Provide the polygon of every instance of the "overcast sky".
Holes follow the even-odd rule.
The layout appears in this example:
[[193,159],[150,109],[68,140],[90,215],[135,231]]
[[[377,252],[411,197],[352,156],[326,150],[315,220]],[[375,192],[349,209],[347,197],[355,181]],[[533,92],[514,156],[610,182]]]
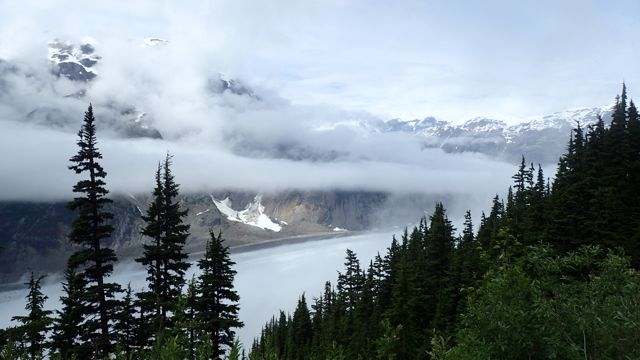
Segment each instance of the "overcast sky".
[[[177,178],[186,190],[233,188],[262,190],[338,188],[489,196],[505,189],[515,166],[477,154],[446,154],[438,149],[423,150],[420,141],[407,134],[364,133],[348,124],[402,118],[407,120],[431,115],[458,123],[476,116],[492,116],[510,120],[572,108],[608,105],[625,79],[633,95],[640,78],[637,68],[640,57],[640,2],[632,1],[313,1],[89,1],[48,0],[28,1],[0,0],[0,58],[21,69],[18,74],[0,72],[0,152],[13,155],[0,157],[0,199],[67,197],[76,178],[67,170],[68,160],[74,152],[75,133],[89,100],[98,106],[99,122],[113,104],[130,105],[148,113],[154,127],[161,132],[165,140],[123,139],[99,133],[111,190],[135,192],[150,190],[155,163],[169,151],[174,153]],[[99,76],[87,86],[52,76],[46,44],[54,38],[77,45],[90,40],[102,58],[96,67]],[[261,98],[231,94],[213,95],[206,90],[208,82],[220,73],[249,85]],[[312,157],[299,161],[271,155],[284,147],[319,157],[336,156],[335,161],[318,161]],[[74,119],[75,123],[42,127],[50,114]],[[142,46],[148,36],[166,39],[168,44],[151,48]],[[86,87],[86,98],[65,96]],[[34,176],[36,169],[48,176]]]
[[[313,0],[248,1],[236,0],[172,2],[148,1],[3,1],[0,9],[0,56],[12,58],[33,50],[33,39],[92,36],[102,42],[121,42],[146,36],[163,37],[185,48],[184,57],[197,56],[203,59],[215,59],[217,70],[276,90],[279,94],[295,103],[308,104],[326,103],[350,110],[362,110],[384,117],[420,118],[431,114],[448,121],[460,121],[479,115],[518,117],[543,114],[574,107],[600,106],[608,103],[624,78],[632,87],[640,82],[637,61],[640,56],[640,2],[583,0],[487,1],[371,1]],[[192,58],[192,66],[207,66]]]

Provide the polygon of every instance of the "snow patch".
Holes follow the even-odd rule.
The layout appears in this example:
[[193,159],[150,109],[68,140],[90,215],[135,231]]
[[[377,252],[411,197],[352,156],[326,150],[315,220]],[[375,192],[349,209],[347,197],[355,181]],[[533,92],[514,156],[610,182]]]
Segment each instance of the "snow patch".
[[227,217],[228,220],[236,222],[240,222],[248,225],[261,228],[267,230],[278,232],[282,229],[281,225],[272,221],[264,212],[264,207],[261,203],[262,195],[258,194],[254,199],[246,208],[240,211],[234,210],[231,202],[228,197],[223,200],[217,200],[211,194],[210,197],[220,212]]
[[210,211],[212,209],[206,209],[206,210],[198,212],[197,214],[196,212],[196,216],[199,216]]
[[338,227],[334,227],[332,231],[337,232],[342,232],[349,231],[349,230],[342,228]]

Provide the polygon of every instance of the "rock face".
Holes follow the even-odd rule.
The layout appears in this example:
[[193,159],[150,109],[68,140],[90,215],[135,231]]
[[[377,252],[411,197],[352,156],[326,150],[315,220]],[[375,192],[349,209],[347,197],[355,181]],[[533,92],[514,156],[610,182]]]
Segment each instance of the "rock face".
[[94,45],[87,43],[76,46],[70,42],[64,42],[59,40],[55,40],[49,43],[49,58],[53,66],[52,72],[59,77],[65,77],[73,81],[82,81],[87,82],[92,80],[97,75],[93,66],[97,64],[101,56],[95,55]]
[[[251,243],[256,241],[291,237],[301,235],[358,231],[391,226],[404,226],[406,219],[417,219],[433,206],[434,199],[421,195],[409,196],[401,200],[387,193],[355,191],[302,192],[295,191],[273,194],[263,194],[221,191],[214,193],[187,194],[181,198],[181,204],[190,210],[185,220],[191,227],[187,247],[190,252],[203,250],[210,229],[222,231],[231,246]],[[75,215],[67,209],[64,202],[47,203],[27,202],[2,202],[0,206],[0,246],[4,248],[0,253],[0,283],[14,281],[28,270],[43,271],[57,271],[62,270],[69,254],[75,250],[66,237]],[[121,258],[129,258],[139,255],[145,240],[139,233],[143,224],[140,215],[146,211],[149,196],[113,196],[114,202],[109,209],[115,216],[113,220],[114,232],[106,245],[114,248]],[[246,211],[247,216],[241,219],[228,219],[231,210],[237,213]],[[215,204],[227,199],[228,209]]]

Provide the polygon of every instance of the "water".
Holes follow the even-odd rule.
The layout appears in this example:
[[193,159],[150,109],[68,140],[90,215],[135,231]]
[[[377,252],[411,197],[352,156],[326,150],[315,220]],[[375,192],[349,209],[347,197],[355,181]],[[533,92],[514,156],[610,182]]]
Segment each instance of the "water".
[[[337,278],[337,272],[343,270],[345,251],[348,248],[356,252],[364,268],[379,251],[382,255],[391,241],[391,232],[381,232],[289,244],[243,252],[234,253],[230,256],[236,262],[235,269],[237,273],[235,280],[235,286],[241,298],[239,316],[246,326],[237,332],[240,339],[248,348],[266,322],[281,310],[292,312],[300,295],[305,292],[309,303],[312,298],[321,294],[325,281],[330,280],[334,285]],[[11,325],[10,317],[25,314],[24,306],[27,289],[18,289],[0,292],[0,328]],[[139,264],[132,262],[118,264],[111,279],[125,286],[129,282],[134,290],[139,292],[145,285],[146,272]],[[59,306],[59,299],[61,292],[60,275],[50,275],[43,284],[43,291],[48,297],[46,308],[56,310]],[[194,263],[188,273],[188,278],[198,273],[197,268]]]

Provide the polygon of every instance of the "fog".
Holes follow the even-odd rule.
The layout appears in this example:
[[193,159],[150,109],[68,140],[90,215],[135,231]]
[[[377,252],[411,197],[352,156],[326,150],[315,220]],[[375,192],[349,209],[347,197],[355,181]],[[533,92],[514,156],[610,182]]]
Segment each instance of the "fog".
[[[76,179],[66,166],[75,149],[75,135],[90,101],[95,107],[108,188],[114,192],[150,192],[155,165],[168,151],[175,154],[175,174],[184,191],[231,189],[262,191],[355,189],[406,193],[449,194],[486,198],[506,188],[515,166],[487,156],[468,153],[450,155],[439,149],[423,149],[422,140],[410,134],[376,132],[376,125],[401,113],[442,114],[443,120],[454,120],[463,113],[475,116],[492,115],[489,109],[514,110],[509,116],[537,113],[602,102],[613,90],[603,86],[606,97],[576,93],[577,102],[566,100],[560,108],[547,108],[539,95],[563,86],[540,86],[537,72],[534,81],[523,81],[520,70],[492,63],[503,58],[465,49],[485,61],[480,62],[448,47],[451,43],[476,44],[478,29],[440,20],[459,16],[457,7],[433,7],[433,14],[414,1],[397,9],[367,5],[367,18],[359,10],[364,4],[357,1],[303,2],[285,1],[273,7],[242,1],[195,2],[187,4],[157,1],[88,3],[68,0],[57,2],[0,2],[0,131],[0,152],[0,177],[0,200],[33,200],[68,199]],[[96,78],[86,83],[53,75],[55,68],[47,58],[47,43],[56,39],[75,47],[90,42],[99,58],[95,66]],[[123,127],[142,125],[159,132],[163,139],[134,139],[122,134]],[[500,70],[500,79],[518,79],[502,90],[481,79]],[[220,72],[242,86],[244,91],[219,91]],[[436,36],[426,22],[417,21],[421,16],[440,25],[442,36]],[[482,38],[488,48],[502,51],[490,35]],[[149,36],[167,40],[152,46],[144,45]],[[403,26],[372,26],[378,20],[387,25],[392,19]],[[140,119],[123,117],[123,109],[132,110]],[[351,39],[355,49],[338,40],[344,36]],[[401,51],[400,43],[419,52]],[[612,88],[617,90],[619,77],[613,77]],[[419,34],[433,40],[428,43],[421,40]],[[521,44],[520,39],[507,38],[514,44]],[[471,74],[473,64],[481,75]]]
[[[174,173],[185,192],[218,189],[245,189],[261,191],[274,191],[291,189],[312,190],[340,189],[345,190],[376,190],[403,193],[450,194],[472,195],[486,198],[506,188],[516,166],[475,154],[448,154],[439,149],[419,149],[418,144],[412,150],[403,145],[386,144],[383,138],[379,143],[389,153],[367,159],[341,159],[329,162],[299,161],[287,159],[241,157],[230,152],[206,146],[162,140],[99,138],[99,146],[104,157],[102,163],[107,172],[107,186],[112,192],[130,193],[149,192],[153,184],[154,169],[158,161],[169,151],[174,155]],[[68,159],[75,151],[75,136],[36,126],[0,121],[0,152],[13,155],[0,157],[0,200],[33,200],[66,199],[71,195],[71,188],[78,178],[68,170]],[[368,142],[373,149],[375,142]]]
[[[312,298],[321,294],[325,281],[330,280],[334,285],[337,278],[337,271],[343,271],[344,256],[347,248],[355,251],[364,268],[379,251],[383,256],[391,241],[392,233],[372,233],[366,234],[291,244],[244,252],[234,252],[231,259],[236,262],[235,269],[237,273],[235,280],[235,286],[240,296],[240,318],[246,325],[238,331],[238,336],[246,346],[250,346],[253,339],[268,320],[280,310],[292,312],[300,295],[305,292],[309,304]],[[24,306],[27,289],[20,289],[0,292],[0,329],[11,325],[10,317],[25,314]],[[130,282],[133,290],[141,290],[145,285],[146,272],[138,263],[122,263],[117,265],[111,280],[125,286]],[[44,282],[43,291],[48,297],[45,307],[49,309],[58,309],[61,292],[59,274],[48,275]],[[197,273],[196,266],[192,265],[187,275],[188,278]]]

